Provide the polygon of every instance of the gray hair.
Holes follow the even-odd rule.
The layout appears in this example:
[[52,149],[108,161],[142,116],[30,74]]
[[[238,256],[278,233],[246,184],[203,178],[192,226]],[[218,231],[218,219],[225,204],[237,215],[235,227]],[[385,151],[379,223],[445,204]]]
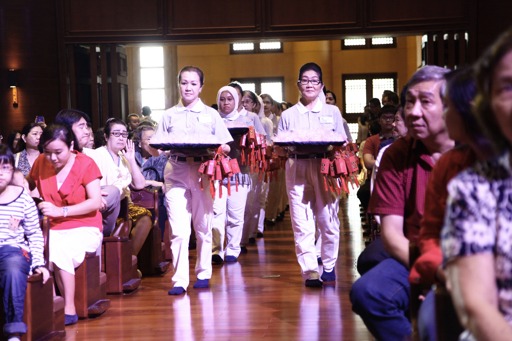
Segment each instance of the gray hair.
[[409,80],[407,84],[408,88],[419,83],[427,81],[438,81],[443,83],[440,89],[440,95],[442,96],[445,90],[445,86],[446,82],[444,76],[452,70],[438,66],[432,65],[426,65],[416,71],[413,75]]

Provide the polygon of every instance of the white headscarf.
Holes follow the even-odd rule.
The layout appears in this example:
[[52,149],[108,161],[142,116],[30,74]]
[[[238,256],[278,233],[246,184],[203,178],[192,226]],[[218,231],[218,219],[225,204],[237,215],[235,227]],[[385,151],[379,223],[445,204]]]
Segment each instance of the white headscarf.
[[[239,100],[238,93],[236,89],[230,86],[222,86],[224,87],[220,88],[217,94],[217,104],[219,108],[219,113],[220,113],[222,117],[227,117],[229,118],[233,116],[238,116],[237,113],[238,115],[237,107],[238,109]],[[220,102],[220,98],[221,94],[226,91],[229,92],[233,97],[235,102],[234,106],[234,110],[230,113],[226,114],[221,113],[220,110],[221,105]]]
[[320,101],[324,104],[326,104],[326,98],[323,88],[320,92],[320,93],[317,98],[321,100]]

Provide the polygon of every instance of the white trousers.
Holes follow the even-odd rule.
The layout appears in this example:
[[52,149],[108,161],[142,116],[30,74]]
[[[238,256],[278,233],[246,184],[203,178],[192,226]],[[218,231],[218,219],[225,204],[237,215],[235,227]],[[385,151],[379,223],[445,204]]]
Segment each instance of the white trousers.
[[264,219],[266,196],[265,188],[268,188],[268,184],[263,181],[258,173],[253,173],[251,176],[251,187],[248,193],[245,211],[243,234],[241,244],[246,245],[250,237],[255,237],[257,230],[263,233],[263,229],[260,230],[260,219],[263,228],[263,221],[261,218],[261,214],[263,210],[263,219]]
[[278,169],[275,175],[275,178],[269,179],[269,189],[267,194],[266,211],[266,215],[268,219],[272,220],[276,218],[285,208],[287,204],[288,198],[286,194],[285,171],[284,169]]
[[231,193],[228,197],[227,186],[223,185],[222,196],[220,199],[217,191],[213,206],[214,213],[212,226],[213,244],[212,252],[219,255],[224,259],[227,255],[238,257],[241,250],[240,245],[242,237],[244,222],[244,215],[248,192],[250,188],[249,184],[245,185],[239,185],[237,192],[235,186],[231,184]]
[[[175,160],[169,160],[164,171],[165,187],[165,202],[171,229],[170,237],[172,257],[174,272],[172,279],[173,285],[185,288],[189,286],[189,253],[188,249],[191,231],[191,222],[195,229],[197,258],[195,266],[195,273],[198,279],[210,279],[212,274],[211,256],[212,248],[212,237],[211,226],[213,211],[213,200],[209,188],[209,182],[206,176],[198,174],[199,163],[180,162]],[[202,176],[204,188],[202,190],[200,180]]]
[[322,239],[321,253],[324,269],[330,272],[335,266],[339,251],[340,223],[338,216],[339,208],[339,199],[324,189],[323,177],[320,173],[320,159],[288,159],[286,166],[286,186],[289,200],[291,221],[294,234],[296,255],[304,278],[307,279],[310,272],[319,272],[315,246],[315,219]]

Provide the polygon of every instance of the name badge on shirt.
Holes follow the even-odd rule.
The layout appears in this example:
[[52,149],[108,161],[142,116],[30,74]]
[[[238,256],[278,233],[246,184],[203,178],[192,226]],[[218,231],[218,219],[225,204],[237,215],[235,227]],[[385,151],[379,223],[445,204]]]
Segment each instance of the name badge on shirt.
[[210,115],[199,115],[198,118],[199,123],[206,124],[212,123],[212,119]]
[[333,117],[331,116],[320,116],[320,123],[323,124],[332,124],[333,122]]

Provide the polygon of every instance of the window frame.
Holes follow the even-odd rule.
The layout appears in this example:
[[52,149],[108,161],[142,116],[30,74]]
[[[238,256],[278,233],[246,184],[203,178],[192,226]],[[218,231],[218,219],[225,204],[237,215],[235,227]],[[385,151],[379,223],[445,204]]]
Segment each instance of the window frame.
[[[251,77],[249,78],[233,78],[232,77],[231,82],[235,82],[236,81],[243,84],[246,83],[254,83],[255,85],[255,93],[258,95],[262,94],[261,93],[261,83],[272,82],[280,82],[282,85],[282,94],[281,98],[283,99],[285,98],[284,94],[285,86],[285,78],[283,77]],[[270,94],[273,98],[272,94]]]
[[[155,44],[147,45],[138,46],[138,51],[139,55],[138,60],[139,61],[138,66],[139,88],[138,88],[141,107],[147,105],[151,107],[153,117],[159,118],[163,113],[166,109],[166,97],[167,99],[166,78],[165,71],[166,67],[165,52],[165,48],[163,45]],[[147,48],[150,47],[158,47],[162,49],[162,66],[142,66],[143,62],[140,55],[142,48]],[[147,69],[161,70],[163,77],[163,83],[162,87],[143,87],[142,80],[142,71]],[[162,108],[156,107],[149,103],[144,103],[142,97],[142,93],[145,91],[153,91],[155,90],[163,92],[163,98],[162,98],[164,106]]]
[[[283,53],[283,42],[281,41],[269,41],[261,42],[243,41],[239,41],[241,42],[230,43],[230,54],[233,55],[255,54],[281,53]],[[234,50],[233,45],[239,43],[253,43],[255,47],[254,48],[253,50],[249,50],[237,51]],[[280,43],[280,48],[278,49],[266,50],[268,49],[261,49],[261,46],[260,48],[261,43],[265,43],[267,42],[276,42]]]
[[397,41],[396,37],[381,37],[384,38],[390,38],[394,39],[392,44],[378,45],[372,44],[372,39],[375,38],[382,38],[380,37],[373,37],[369,38],[357,37],[348,37],[345,39],[365,39],[365,45],[351,46],[345,46],[344,41],[346,40],[344,39],[341,40],[341,50],[351,50],[372,49],[381,49],[396,48],[397,46]]
[[[373,88],[371,85],[373,79],[392,78],[394,83],[394,89],[388,89],[397,93],[398,83],[397,85],[398,77],[398,72],[387,72],[385,73],[370,73],[348,74],[342,74],[342,81],[343,107],[344,116],[349,123],[353,123],[357,122],[357,118],[364,112],[364,107],[360,109],[363,111],[356,113],[347,113],[346,88],[345,84],[346,80],[362,79],[366,79],[366,102],[367,104],[372,97],[373,99]],[[367,85],[370,84],[370,86]],[[378,99],[381,100],[381,98]]]

